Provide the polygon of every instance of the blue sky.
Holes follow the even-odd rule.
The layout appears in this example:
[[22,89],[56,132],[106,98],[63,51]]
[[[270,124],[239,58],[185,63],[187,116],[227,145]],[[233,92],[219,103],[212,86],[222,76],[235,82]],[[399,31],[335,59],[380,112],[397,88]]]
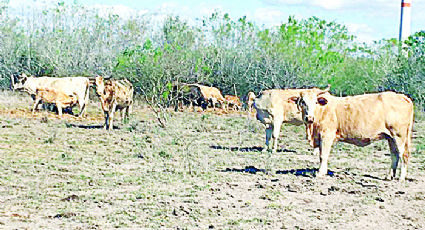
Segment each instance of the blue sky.
[[[213,11],[218,10],[223,13],[229,13],[231,18],[236,19],[243,16],[247,16],[248,20],[255,21],[257,25],[263,25],[267,27],[275,26],[287,21],[289,15],[293,15],[299,19],[315,16],[328,21],[334,21],[338,23],[346,25],[351,33],[357,36],[359,41],[370,42],[374,40],[379,40],[383,38],[397,38],[398,34],[400,19],[400,10],[401,0],[201,0],[183,0],[181,1],[171,0],[81,0],[79,2],[87,6],[100,7],[114,7],[116,13],[123,15],[136,11],[145,12],[159,11],[165,13],[170,13],[181,16],[183,19],[191,20],[205,16],[209,16]],[[416,32],[421,30],[425,30],[425,0],[412,0],[412,14],[411,33]],[[36,5],[52,1],[46,0],[10,0],[10,7],[22,7],[26,5]],[[58,0],[52,2],[64,1],[71,4],[75,0]]]

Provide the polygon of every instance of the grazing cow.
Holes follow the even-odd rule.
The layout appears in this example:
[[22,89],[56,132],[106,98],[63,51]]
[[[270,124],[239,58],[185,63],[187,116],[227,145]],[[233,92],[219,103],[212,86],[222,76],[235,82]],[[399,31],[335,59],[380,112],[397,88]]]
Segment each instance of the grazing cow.
[[198,85],[196,84],[190,84],[173,82],[172,89],[169,95],[169,104],[174,106],[174,110],[177,112],[178,110],[183,108],[183,104],[191,107],[196,106],[200,106],[204,108],[202,109],[206,109],[208,105],[208,103],[202,96],[202,94]]
[[248,111],[251,113],[252,111],[253,106],[254,102],[255,96],[254,92],[250,91],[247,95],[246,99],[246,103]]
[[307,132],[310,143],[320,155],[320,168],[317,177],[322,177],[327,174],[327,164],[330,151],[333,144],[339,141],[353,144],[359,146],[365,146],[376,140],[384,139],[388,140],[392,161],[390,171],[387,179],[392,179],[396,176],[396,171],[399,159],[401,159],[401,165],[400,182],[404,181],[407,173],[407,169],[411,148],[411,139],[414,113],[412,100],[405,95],[393,92],[382,92],[384,93],[369,94],[345,97],[336,97],[329,94],[318,93],[316,94],[302,94],[299,104],[302,109],[303,118],[307,125]]
[[215,87],[211,87],[197,84],[188,84],[189,86],[193,85],[198,87],[202,97],[209,105],[210,103],[212,107],[215,108],[216,104],[220,104],[221,108],[223,108],[224,102],[225,100],[220,91],[220,90]]
[[210,104],[214,109],[217,103],[223,108],[225,100],[221,93],[217,88],[213,87],[206,86],[198,84],[188,84],[183,83],[179,84],[176,84],[173,90],[173,94],[176,94],[177,96],[173,95],[173,97],[177,99],[175,104],[179,104],[183,102],[192,106],[196,105],[197,106],[201,106],[205,110]]
[[232,95],[225,95],[224,100],[225,98],[225,104],[227,104],[227,109],[231,108],[230,107],[234,110],[240,110],[242,107],[242,105],[239,97]]
[[36,93],[36,88],[52,88],[58,91],[60,91],[67,95],[72,96],[76,95],[76,99],[79,106],[80,111],[79,116],[82,116],[84,113],[89,101],[89,79],[85,77],[65,77],[61,78],[47,77],[36,77],[32,76],[28,77],[23,73],[18,77],[17,82],[14,81],[14,77],[12,75],[12,82],[14,90],[22,90],[27,92],[33,97]]
[[113,130],[113,120],[115,110],[120,110],[121,116],[121,121],[126,118],[128,118],[132,108],[133,102],[133,87],[131,83],[127,79],[121,80],[105,80],[100,76],[95,77],[96,92],[100,99],[102,108],[104,112],[105,118],[105,124],[104,128],[107,130],[111,127]]
[[[266,131],[266,141],[264,151],[271,149],[274,153],[277,149],[278,139],[281,127],[283,123],[289,123],[295,125],[303,125],[301,110],[297,104],[302,92],[306,94],[312,93],[327,92],[330,88],[323,90],[316,88],[312,88],[310,89],[274,89],[263,91],[254,101],[254,107],[257,112],[256,118],[265,125]],[[273,145],[270,149],[270,140],[273,136]]]
[[58,111],[59,116],[62,116],[62,109],[65,109],[66,107],[70,107],[77,103],[77,96],[76,94],[72,95],[68,95],[59,90],[53,89],[55,88],[41,87],[37,87],[35,93],[35,100],[33,108],[33,114],[34,114],[37,107],[41,102],[43,100],[44,102],[56,104]]

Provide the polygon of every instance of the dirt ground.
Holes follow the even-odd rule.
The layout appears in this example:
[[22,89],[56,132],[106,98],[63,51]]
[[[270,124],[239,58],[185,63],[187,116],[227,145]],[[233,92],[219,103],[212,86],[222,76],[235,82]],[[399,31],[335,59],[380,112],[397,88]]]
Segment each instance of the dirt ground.
[[390,166],[389,150],[386,142],[380,141],[362,148],[346,144],[337,144],[333,148],[329,162],[330,175],[323,179],[314,178],[314,173],[317,169],[319,160],[308,145],[302,126],[285,126],[282,131],[277,154],[260,152],[264,143],[264,130],[255,117],[244,112],[225,114],[216,111],[198,112],[187,111],[170,114],[166,128],[161,128],[156,121],[154,114],[143,104],[137,102],[129,123],[118,123],[116,129],[108,131],[102,129],[103,117],[97,99],[89,105],[87,118],[77,118],[67,114],[61,119],[51,112],[41,111],[32,116],[30,110],[31,98],[23,93],[0,92],[0,229],[109,229],[113,228],[134,229],[375,229],[423,229],[425,225],[425,121],[422,114],[417,114],[414,129],[414,146],[406,183],[401,185],[398,180],[384,181]]

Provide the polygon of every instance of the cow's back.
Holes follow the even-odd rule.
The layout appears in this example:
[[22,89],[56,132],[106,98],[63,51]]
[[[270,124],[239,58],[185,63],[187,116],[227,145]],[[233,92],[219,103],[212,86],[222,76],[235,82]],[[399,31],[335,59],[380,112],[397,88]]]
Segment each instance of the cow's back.
[[342,139],[350,140],[351,139],[362,139],[366,137],[372,140],[382,138],[382,133],[389,136],[400,135],[405,135],[406,128],[411,124],[413,115],[413,102],[405,95],[392,92],[385,92],[377,94],[369,94],[339,98],[336,97],[332,100],[338,100],[331,103],[320,110],[321,117],[320,122],[322,127],[337,130],[337,134]]
[[123,106],[131,105],[133,102],[133,96],[134,90],[132,84],[127,80],[119,80],[115,81],[113,92],[114,90],[114,96],[118,104],[118,105]]

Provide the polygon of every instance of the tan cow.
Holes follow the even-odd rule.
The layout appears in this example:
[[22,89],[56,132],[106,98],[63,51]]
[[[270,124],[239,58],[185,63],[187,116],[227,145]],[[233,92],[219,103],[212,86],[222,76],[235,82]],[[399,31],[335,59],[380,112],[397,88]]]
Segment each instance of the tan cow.
[[68,95],[59,90],[53,89],[55,88],[41,87],[37,87],[35,93],[35,100],[33,108],[33,114],[34,114],[37,107],[41,102],[43,100],[44,102],[56,104],[58,111],[59,116],[62,116],[62,109],[67,108],[65,107],[70,107],[77,103],[77,96],[76,94],[72,95]]
[[32,95],[36,95],[36,88],[52,88],[59,91],[63,92],[67,95],[72,96],[76,95],[80,111],[79,116],[82,116],[84,113],[89,101],[89,79],[85,77],[65,77],[61,78],[49,77],[37,77],[31,76],[29,77],[23,73],[18,77],[17,82],[14,81],[14,77],[12,75],[13,85],[14,90],[23,90]]
[[226,106],[228,110],[230,107],[234,110],[240,110],[242,107],[242,105],[239,97],[238,96],[230,95],[225,95],[224,97]]
[[[310,89],[274,89],[263,91],[254,101],[254,107],[257,112],[256,116],[259,121],[265,125],[266,131],[266,141],[264,151],[271,149],[274,153],[277,149],[278,139],[281,127],[283,123],[289,123],[295,125],[303,125],[301,110],[297,104],[302,92],[306,94],[317,94],[320,92],[327,92],[330,88],[323,90],[316,88],[312,88]],[[270,140],[273,136],[273,147],[270,149]]]
[[113,130],[113,120],[115,111],[120,110],[121,116],[121,121],[126,118],[128,118],[132,108],[133,102],[133,91],[134,93],[133,85],[127,79],[121,80],[104,80],[102,76],[97,76],[95,80],[96,92],[100,99],[102,108],[104,112],[105,118],[105,124],[104,128],[108,130],[111,127]]
[[401,159],[401,166],[400,181],[404,182],[407,172],[407,167],[410,155],[411,147],[411,139],[414,113],[412,100],[405,95],[393,92],[382,92],[384,93],[369,94],[345,97],[336,97],[329,94],[317,93],[319,94],[302,94],[299,104],[302,109],[304,119],[307,124],[310,143],[320,155],[320,168],[317,176],[322,177],[327,174],[327,164],[329,155],[332,145],[339,141],[353,144],[359,146],[364,146],[369,145],[372,141],[384,139],[388,140],[392,161],[388,179],[392,179],[396,176],[396,171],[399,159]]
[[252,111],[253,106],[254,102],[255,96],[254,92],[250,91],[247,95],[246,99],[246,103],[248,111],[251,113]]
[[225,99],[224,98],[221,93],[220,90],[215,87],[211,87],[197,84],[187,84],[190,85],[194,85],[199,87],[200,92],[202,96],[208,104],[209,103],[214,109],[217,104],[220,104],[221,108],[223,108]]

